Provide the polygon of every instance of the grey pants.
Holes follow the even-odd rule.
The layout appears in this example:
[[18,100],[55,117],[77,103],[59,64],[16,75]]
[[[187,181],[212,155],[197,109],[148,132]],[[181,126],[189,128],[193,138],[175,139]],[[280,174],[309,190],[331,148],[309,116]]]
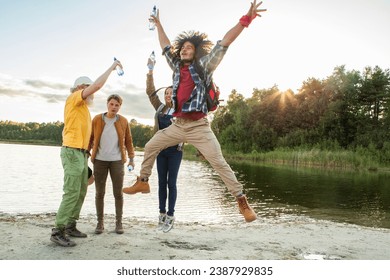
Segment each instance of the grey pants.
[[163,130],[159,130],[149,142],[145,146],[144,158],[141,167],[140,175],[142,179],[150,177],[155,160],[160,151],[168,147],[177,145],[182,142],[186,142],[193,145],[195,147],[200,151],[218,174],[226,185],[230,193],[234,196],[236,196],[242,193],[243,187],[241,183],[239,183],[234,173],[224,158],[219,143],[210,127],[209,121],[205,118],[195,121],[179,118],[177,118],[172,125]]

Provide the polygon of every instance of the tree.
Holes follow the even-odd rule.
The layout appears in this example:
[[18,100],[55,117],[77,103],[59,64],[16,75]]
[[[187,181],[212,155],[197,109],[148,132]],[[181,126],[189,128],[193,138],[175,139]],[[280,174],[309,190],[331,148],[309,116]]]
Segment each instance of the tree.
[[131,134],[132,132],[133,145],[136,147],[144,147],[147,142],[152,138],[153,134],[153,129],[151,126],[140,124],[138,124],[136,120],[132,119],[130,122]]

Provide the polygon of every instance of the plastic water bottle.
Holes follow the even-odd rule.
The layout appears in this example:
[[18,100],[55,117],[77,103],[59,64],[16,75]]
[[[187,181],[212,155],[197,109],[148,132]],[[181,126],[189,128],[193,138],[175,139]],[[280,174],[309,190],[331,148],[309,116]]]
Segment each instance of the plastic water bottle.
[[[149,30],[155,30],[155,24],[154,20],[150,18],[149,21]],[[157,15],[157,9],[155,4],[150,15],[151,16],[152,16],[156,17]]]
[[153,64],[153,67],[156,62],[155,52],[153,50],[152,52],[149,58],[150,58],[150,59]]
[[128,171],[130,172],[134,170],[132,169],[134,169],[132,165],[128,165]]
[[155,55],[154,51],[153,51],[150,56],[148,62],[147,66],[149,70],[153,70],[156,62]]
[[[117,74],[120,76],[124,75],[124,72],[122,68],[118,65],[116,67]],[[117,60],[114,56],[114,61],[116,61]]]

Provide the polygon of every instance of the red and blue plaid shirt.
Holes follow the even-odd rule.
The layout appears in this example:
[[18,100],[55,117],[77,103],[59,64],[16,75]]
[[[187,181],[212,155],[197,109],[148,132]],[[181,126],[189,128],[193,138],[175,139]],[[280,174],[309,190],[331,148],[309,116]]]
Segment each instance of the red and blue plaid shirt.
[[[228,48],[221,45],[219,40],[217,43],[208,55],[200,58],[199,63],[203,70],[203,81],[199,74],[196,71],[194,64],[189,65],[189,70],[192,78],[195,84],[195,86],[189,98],[182,106],[181,110],[183,113],[198,112],[208,113],[207,107],[205,99],[206,84],[210,83],[213,73],[223,58]],[[174,72],[173,75],[173,93],[172,97],[174,108],[177,109],[177,96],[176,96],[180,81],[180,58],[173,54],[170,50],[171,46],[169,45],[164,48],[163,53],[167,60],[168,64]]]

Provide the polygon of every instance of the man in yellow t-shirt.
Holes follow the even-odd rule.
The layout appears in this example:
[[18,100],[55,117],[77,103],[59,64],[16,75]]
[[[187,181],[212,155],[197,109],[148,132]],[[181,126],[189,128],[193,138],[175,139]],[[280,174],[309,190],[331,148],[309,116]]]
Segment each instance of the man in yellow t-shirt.
[[80,232],[76,227],[76,222],[78,219],[86,195],[88,183],[88,162],[87,151],[91,133],[91,118],[88,106],[92,103],[95,92],[102,88],[111,73],[118,65],[122,67],[119,61],[115,60],[113,64],[94,82],[89,78],[84,76],[77,79],[71,89],[71,93],[66,101],[64,112],[64,120],[63,143],[61,150],[61,159],[64,171],[64,180],[62,200],[56,215],[55,226],[52,231],[50,240],[62,246],[69,247],[77,244],[66,236],[68,235],[75,237],[88,237],[85,233]]

